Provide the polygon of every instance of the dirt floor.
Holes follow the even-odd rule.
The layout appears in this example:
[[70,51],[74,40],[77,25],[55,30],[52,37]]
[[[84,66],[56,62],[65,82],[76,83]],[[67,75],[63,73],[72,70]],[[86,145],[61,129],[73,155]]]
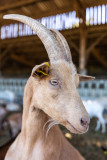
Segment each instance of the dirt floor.
[[[75,135],[70,133],[66,128],[61,126],[61,128],[66,138],[67,136],[68,141],[70,141],[70,143],[76,147],[85,158],[87,160],[107,160],[107,130],[106,128],[106,133],[104,134],[101,133],[101,130],[97,132],[95,132],[96,120],[95,118],[91,120],[90,128],[88,132],[82,135]],[[9,135],[7,134],[5,135],[0,136],[0,146],[7,141],[8,141],[9,137]]]
[[86,133],[82,135],[76,135],[72,134],[64,128],[61,125],[61,128],[66,138],[67,136],[68,142],[69,140],[71,144],[72,142],[72,145],[76,147],[85,158],[87,160],[107,160],[107,130],[106,128],[106,133],[102,134],[101,132],[101,128],[100,131],[96,132],[95,130],[96,124],[96,119],[92,119],[90,125],[89,131]]

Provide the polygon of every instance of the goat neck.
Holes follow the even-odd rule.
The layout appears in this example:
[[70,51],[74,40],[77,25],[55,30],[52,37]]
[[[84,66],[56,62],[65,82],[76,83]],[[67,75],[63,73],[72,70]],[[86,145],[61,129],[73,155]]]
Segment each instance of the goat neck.
[[[33,85],[32,77],[30,77],[26,85],[24,95],[24,108],[23,113],[22,126],[21,137],[26,145],[27,146],[27,150],[26,148],[28,155],[32,150],[33,147],[34,149],[35,144],[39,142],[40,143],[44,144],[46,147],[48,143],[50,140],[50,144],[52,140],[54,144],[55,138],[55,137],[59,139],[58,141],[57,139],[58,146],[59,146],[61,142],[60,138],[61,139],[60,135],[61,133],[58,127],[59,126],[54,126],[49,132],[47,137],[46,133],[47,135],[47,128],[49,124],[48,122],[47,125],[46,122],[51,118],[41,110],[37,104],[33,104]],[[45,127],[45,123],[46,124],[46,125]]]

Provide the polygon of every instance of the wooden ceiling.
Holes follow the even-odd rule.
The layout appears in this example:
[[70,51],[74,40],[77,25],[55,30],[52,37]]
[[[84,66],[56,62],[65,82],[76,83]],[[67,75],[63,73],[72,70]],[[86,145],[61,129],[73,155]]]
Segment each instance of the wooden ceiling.
[[102,5],[107,3],[107,0],[73,0],[2,0],[4,1],[0,1],[0,18],[2,22],[0,24],[2,25],[6,23],[6,21],[4,20],[2,20],[3,15],[11,13],[18,14],[24,14],[33,18],[37,18],[37,19],[42,17],[54,15],[60,13],[62,13],[75,10],[78,14],[80,17],[83,13],[84,15],[84,10],[88,7]]
[[[37,36],[33,35],[34,36],[28,36],[8,39],[2,40],[0,40],[0,69],[5,76],[25,76],[29,74],[31,70],[32,66],[33,66],[40,63],[44,61],[48,61],[48,58],[45,50],[42,43],[41,42]],[[104,4],[107,4],[107,0],[53,0],[2,0],[4,1],[0,1],[0,26],[7,25],[7,24],[16,23],[15,21],[9,20],[4,20],[2,19],[3,15],[8,14],[20,14],[28,16],[34,18],[38,19],[40,18],[67,12],[75,10],[79,18],[83,18],[87,7],[96,6]],[[96,61],[97,67],[100,63],[102,67],[107,68],[106,59],[107,61],[107,35],[106,37],[107,29],[107,24],[103,25],[91,26],[87,27],[88,36],[87,41],[88,41],[87,46],[87,50],[88,48],[90,53],[93,48],[90,48],[90,46],[95,45],[96,48],[94,48],[93,55],[89,57],[92,58],[89,63],[90,64],[94,64]],[[73,59],[77,66],[79,62],[79,58],[80,32],[79,28],[73,28],[75,29],[70,29],[61,31],[64,36],[65,36],[70,46],[71,51],[73,56]],[[101,52],[100,52],[103,48],[103,57],[101,56]]]

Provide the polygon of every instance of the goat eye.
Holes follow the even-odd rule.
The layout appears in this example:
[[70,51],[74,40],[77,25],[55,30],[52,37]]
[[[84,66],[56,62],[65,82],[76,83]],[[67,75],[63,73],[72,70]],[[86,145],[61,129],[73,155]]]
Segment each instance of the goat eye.
[[58,80],[50,80],[51,85],[55,86],[58,85]]

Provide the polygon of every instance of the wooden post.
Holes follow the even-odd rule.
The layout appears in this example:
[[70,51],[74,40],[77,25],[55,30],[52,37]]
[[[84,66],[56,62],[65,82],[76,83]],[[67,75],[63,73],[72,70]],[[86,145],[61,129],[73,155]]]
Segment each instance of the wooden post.
[[79,64],[79,69],[80,73],[85,74],[86,70],[86,48],[87,34],[86,29],[83,27],[81,27],[80,30],[80,51]]
[[80,17],[80,25],[79,23],[80,29],[80,50],[79,65],[79,72],[82,74],[86,74],[86,45],[87,41],[86,43],[87,39],[87,35],[86,22],[86,9],[84,9],[84,11],[82,15]]

